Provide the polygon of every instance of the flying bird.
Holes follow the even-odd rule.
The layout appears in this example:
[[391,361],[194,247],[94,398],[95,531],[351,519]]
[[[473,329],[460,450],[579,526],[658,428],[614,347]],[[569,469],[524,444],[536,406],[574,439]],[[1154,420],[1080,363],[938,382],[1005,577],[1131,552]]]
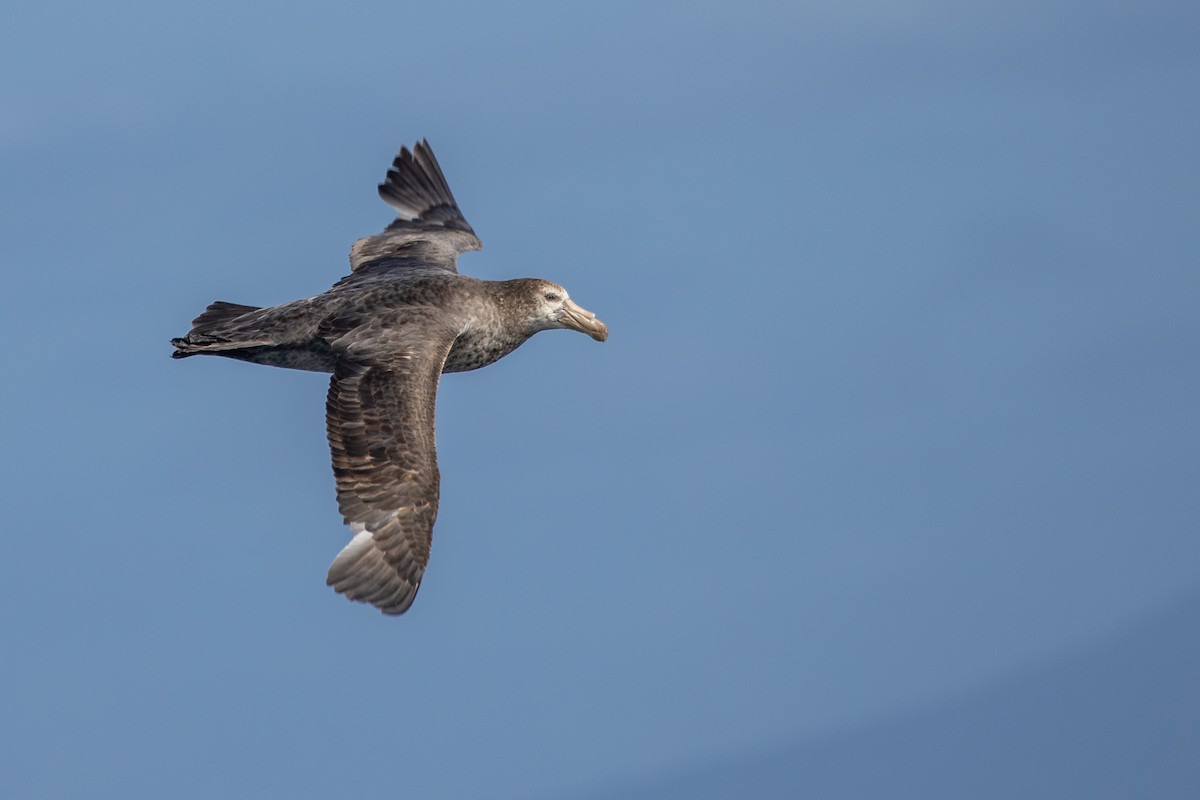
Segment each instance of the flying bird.
[[457,258],[464,251],[481,249],[482,244],[460,211],[427,140],[402,148],[377,191],[397,217],[382,233],[357,240],[350,250],[351,273],[321,295],[267,308],[216,301],[195,319],[187,336],[173,339],[174,358],[214,355],[278,367],[332,373],[326,407],[326,423],[340,512],[353,535],[328,568],[327,584],[350,599],[374,605],[385,614],[398,615],[408,610],[416,597],[429,557],[439,498],[440,477],[435,450],[435,403],[440,374],[483,368],[510,353],[538,331],[569,328],[603,342],[609,334],[606,325],[570,299],[564,287],[544,279],[482,280],[458,273]]

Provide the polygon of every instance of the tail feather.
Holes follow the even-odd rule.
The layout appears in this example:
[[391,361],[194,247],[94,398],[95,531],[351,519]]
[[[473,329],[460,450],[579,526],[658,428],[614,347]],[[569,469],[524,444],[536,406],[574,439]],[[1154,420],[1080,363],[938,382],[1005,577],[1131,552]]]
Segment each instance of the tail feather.
[[188,335],[201,334],[247,313],[259,310],[259,307],[238,304],[221,301],[214,301],[203,312],[192,321],[192,329]]
[[229,323],[248,313],[260,310],[259,307],[216,301],[211,304],[198,316],[192,321],[192,328],[185,337],[172,339],[171,343],[177,349],[172,355],[173,358],[182,358],[198,354],[223,340],[218,331]]

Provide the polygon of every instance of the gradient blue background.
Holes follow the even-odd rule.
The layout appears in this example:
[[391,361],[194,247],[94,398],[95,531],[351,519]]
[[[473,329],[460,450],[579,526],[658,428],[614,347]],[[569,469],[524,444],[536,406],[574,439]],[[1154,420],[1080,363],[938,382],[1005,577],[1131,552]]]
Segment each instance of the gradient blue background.
[[[157,797],[686,798],[707,797],[1200,797],[1200,110],[1200,11],[1194,2],[354,4],[334,10],[287,3],[26,3],[8,10],[0,38],[0,226],[4,533],[0,569],[0,793],[10,797]],[[411,613],[395,620],[337,597],[323,585],[326,565],[348,538],[336,510],[323,426],[324,377],[215,360],[170,361],[168,344],[211,299],[268,305],[320,292],[346,272],[349,243],[389,221],[373,190],[398,146],[428,136],[485,250],[460,261],[470,275],[552,277],[612,327],[606,345],[564,332],[541,335],[496,367],[444,380],[438,408],[444,503],[426,582]]]

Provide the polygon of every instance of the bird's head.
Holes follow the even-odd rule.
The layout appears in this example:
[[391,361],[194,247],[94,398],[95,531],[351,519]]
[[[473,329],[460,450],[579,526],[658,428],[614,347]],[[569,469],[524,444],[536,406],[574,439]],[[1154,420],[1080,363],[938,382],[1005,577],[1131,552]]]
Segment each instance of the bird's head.
[[533,332],[561,328],[575,330],[586,334],[598,341],[604,342],[608,336],[608,328],[596,315],[573,302],[564,288],[552,282],[541,279],[519,279],[506,282],[510,296],[522,308]]

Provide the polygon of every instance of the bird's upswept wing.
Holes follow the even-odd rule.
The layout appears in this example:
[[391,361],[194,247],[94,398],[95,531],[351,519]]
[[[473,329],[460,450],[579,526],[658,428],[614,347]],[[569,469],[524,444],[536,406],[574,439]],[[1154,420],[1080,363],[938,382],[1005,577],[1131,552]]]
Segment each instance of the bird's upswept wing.
[[439,483],[434,427],[436,393],[441,371],[456,334],[421,319],[419,310],[406,310],[407,320],[376,318],[344,331],[332,344],[337,356],[327,402],[327,427],[340,511],[355,535],[330,565],[326,583],[350,599],[370,603],[386,614],[403,614],[415,599],[430,553],[432,530],[438,511]]
[[352,272],[392,268],[417,267],[438,268],[457,273],[457,256],[464,251],[481,249],[481,243],[459,209],[427,140],[422,140],[409,151],[407,147],[402,147],[379,190],[380,197],[397,211],[397,219],[380,234],[359,239],[351,248],[350,259]]

